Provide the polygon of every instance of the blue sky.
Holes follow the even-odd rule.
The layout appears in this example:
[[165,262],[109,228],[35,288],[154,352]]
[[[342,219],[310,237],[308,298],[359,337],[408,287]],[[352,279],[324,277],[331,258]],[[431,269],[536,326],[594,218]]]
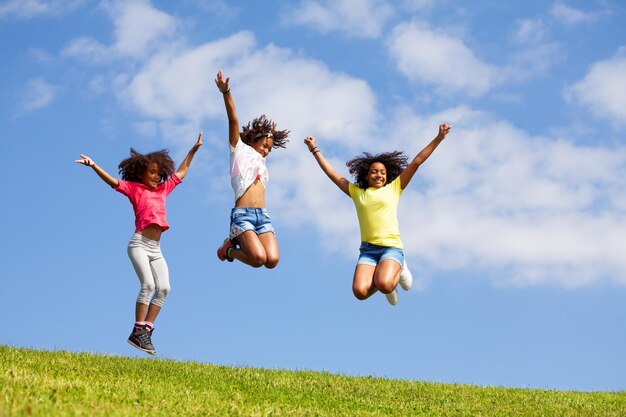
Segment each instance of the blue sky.
[[[205,140],[184,182],[168,199],[169,230],[163,236],[162,247],[170,269],[172,289],[153,335],[159,357],[240,366],[313,370],[438,382],[575,390],[626,390],[626,309],[626,76],[626,5],[620,1],[527,1],[520,5],[493,1],[367,0],[268,2],[208,1],[107,1],[7,0],[0,2],[0,109],[1,161],[5,168],[0,293],[0,343],[15,346],[141,356],[126,343],[139,284],[125,252],[134,224],[130,203],[75,160],[83,152],[113,174],[131,146],[144,152],[168,147],[178,165],[202,129]],[[302,142],[311,133],[329,160],[347,176],[344,162],[363,151],[403,150],[412,157],[435,136],[441,122],[451,122],[455,129],[419,171],[401,199],[399,213],[401,233],[416,284],[392,308],[379,293],[362,303],[351,294],[351,279],[360,242],[353,204],[322,174]],[[212,82],[219,68],[228,76],[242,123],[264,113],[292,132],[288,146],[270,154],[267,205],[277,231],[282,259],[275,271],[218,262],[214,251],[227,234],[232,195],[228,174],[227,124],[221,96]]]

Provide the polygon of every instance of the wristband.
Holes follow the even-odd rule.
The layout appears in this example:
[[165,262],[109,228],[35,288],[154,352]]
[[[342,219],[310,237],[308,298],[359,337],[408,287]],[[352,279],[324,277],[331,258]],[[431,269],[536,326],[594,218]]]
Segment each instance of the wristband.
[[318,147],[313,147],[315,148],[310,149],[311,154],[312,153],[316,150],[320,151],[319,150]]
[[230,90],[230,88],[227,88],[227,89],[223,91],[224,90],[220,90],[221,93],[225,94],[229,92]]

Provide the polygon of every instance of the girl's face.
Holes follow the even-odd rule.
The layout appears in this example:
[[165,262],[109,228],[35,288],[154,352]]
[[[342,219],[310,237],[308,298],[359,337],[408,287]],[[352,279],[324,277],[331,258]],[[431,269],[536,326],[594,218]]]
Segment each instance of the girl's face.
[[387,175],[386,177],[386,168],[382,163],[378,162],[374,162],[374,163],[370,165],[367,176],[368,187],[381,188],[386,184]]
[[273,146],[273,138],[267,137],[263,137],[254,142],[253,142],[252,146],[257,152],[263,156],[263,158],[266,158],[271,151],[271,150]]
[[150,162],[147,166],[144,172],[141,177],[141,181],[140,182],[150,188],[155,188],[159,185],[161,178],[158,164],[155,162]]

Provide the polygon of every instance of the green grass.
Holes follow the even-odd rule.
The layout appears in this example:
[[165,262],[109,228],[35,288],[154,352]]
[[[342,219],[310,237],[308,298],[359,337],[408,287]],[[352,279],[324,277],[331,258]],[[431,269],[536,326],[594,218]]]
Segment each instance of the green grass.
[[268,370],[249,368],[237,368],[158,359],[139,359],[60,351],[41,351],[0,346],[0,416],[70,416],[77,415],[100,416],[179,416],[186,415],[239,416],[529,416],[626,416],[626,392],[592,393],[502,388],[404,381],[367,377],[348,377],[321,372]]

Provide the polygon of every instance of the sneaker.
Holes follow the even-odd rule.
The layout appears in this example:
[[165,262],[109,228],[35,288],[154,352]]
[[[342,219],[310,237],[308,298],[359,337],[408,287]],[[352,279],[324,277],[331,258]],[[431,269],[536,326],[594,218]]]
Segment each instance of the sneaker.
[[140,350],[148,353],[155,356],[156,352],[151,340],[151,336],[153,329],[149,330],[144,326],[139,327],[134,327],[132,332],[128,339],[128,343]]
[[398,301],[399,296],[398,295],[397,289],[395,289],[390,293],[386,294],[387,301],[392,305],[396,305]]
[[235,246],[228,238],[226,239],[225,239],[222,245],[218,248],[217,253],[218,258],[222,261],[227,260],[230,262],[233,262],[233,258],[228,257],[228,249]]
[[404,261],[403,266],[400,273],[400,278],[399,283],[401,286],[403,290],[408,291],[411,287],[413,282],[413,278],[411,273],[407,266],[406,261]]

